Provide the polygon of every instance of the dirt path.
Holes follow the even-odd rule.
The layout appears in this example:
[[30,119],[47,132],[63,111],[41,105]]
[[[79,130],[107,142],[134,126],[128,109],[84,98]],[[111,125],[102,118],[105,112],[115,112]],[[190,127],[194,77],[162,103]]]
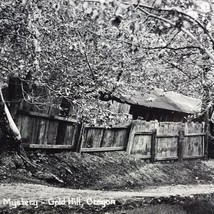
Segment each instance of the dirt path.
[[38,201],[44,204],[54,203],[54,201],[62,200],[65,198],[69,198],[78,199],[82,203],[87,203],[88,199],[92,204],[91,199],[95,200],[103,201],[110,201],[107,203],[113,203],[114,199],[116,201],[124,202],[128,199],[134,199],[132,200],[148,197],[158,197],[182,196],[188,196],[200,194],[209,194],[214,193],[214,184],[202,185],[184,185],[168,186],[154,187],[146,188],[138,192],[134,191],[107,191],[85,190],[81,190],[61,188],[32,184],[0,184],[0,206],[6,205],[4,203],[9,203],[8,198],[11,201]]

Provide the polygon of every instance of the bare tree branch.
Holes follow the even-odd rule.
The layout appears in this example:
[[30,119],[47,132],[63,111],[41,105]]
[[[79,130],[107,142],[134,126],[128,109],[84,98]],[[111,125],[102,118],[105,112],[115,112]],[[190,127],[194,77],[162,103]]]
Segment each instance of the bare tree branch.
[[88,58],[86,51],[84,51],[84,55],[86,60],[87,65],[91,73],[92,77],[95,82],[96,78],[94,71],[92,70],[94,69],[92,69],[90,64]]
[[202,29],[203,29],[204,33],[209,37],[214,47],[214,39],[212,35],[211,35],[204,25],[197,20],[191,16],[181,11],[176,9],[177,8],[167,8],[169,9],[163,8],[165,9],[161,8],[157,8],[142,4],[138,4],[135,6],[139,7],[148,8],[146,9],[153,10],[158,12],[163,11],[161,12],[166,12],[170,13],[175,12],[184,16],[190,20],[191,21],[195,23]]
[[199,76],[197,75],[193,77],[187,73],[181,68],[174,63],[170,62],[171,61],[165,60],[163,59],[164,62],[170,65],[174,68],[175,68],[185,75],[191,80],[195,79]]
[[[204,47],[200,41],[189,31],[183,27],[178,27],[187,35],[207,54],[212,61],[214,61],[214,56],[208,49]],[[167,19],[156,15],[149,12],[142,8],[138,7],[139,10],[144,13],[154,18],[162,21],[171,25],[172,26],[177,28],[177,27],[176,23],[173,22]]]

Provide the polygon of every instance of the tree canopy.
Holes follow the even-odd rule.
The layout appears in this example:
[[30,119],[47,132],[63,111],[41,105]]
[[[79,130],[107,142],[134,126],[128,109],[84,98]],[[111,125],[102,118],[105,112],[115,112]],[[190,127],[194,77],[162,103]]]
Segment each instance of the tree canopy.
[[[131,93],[132,90],[141,90],[144,94],[155,87],[181,92],[184,94],[204,98],[204,111],[213,106],[213,85],[214,75],[213,71],[214,51],[214,42],[213,35],[214,31],[213,4],[209,1],[193,0],[177,1],[161,0],[151,1],[143,0],[139,1],[111,0],[78,1],[72,0],[13,0],[15,1],[5,0],[0,2],[0,41],[1,47],[0,56],[1,80],[6,81],[8,75],[16,76],[31,86],[27,90],[23,87],[24,99],[29,102],[48,105],[60,105],[59,98],[63,97],[73,104],[79,106],[78,113],[80,117],[84,116],[88,119],[101,116],[103,121],[112,117],[111,112],[104,108],[100,100],[114,100],[122,94]],[[47,90],[48,96],[43,97],[36,94],[34,87],[43,85]]]

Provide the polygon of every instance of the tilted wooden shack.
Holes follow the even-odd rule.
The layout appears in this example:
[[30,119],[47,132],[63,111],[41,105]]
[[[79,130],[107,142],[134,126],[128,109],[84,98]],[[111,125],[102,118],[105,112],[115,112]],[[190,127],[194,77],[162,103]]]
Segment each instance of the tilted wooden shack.
[[[143,94],[140,92],[134,92],[129,95],[123,96],[121,99],[120,110],[120,112],[124,105],[126,107],[123,109],[129,110],[126,113],[133,115],[133,119],[138,119],[140,118],[147,121],[156,120],[161,121],[184,122],[189,115],[193,115],[199,113],[201,109],[201,100],[180,94],[172,91],[166,92],[160,89],[155,89],[149,93]],[[128,104],[129,108],[126,108]]]

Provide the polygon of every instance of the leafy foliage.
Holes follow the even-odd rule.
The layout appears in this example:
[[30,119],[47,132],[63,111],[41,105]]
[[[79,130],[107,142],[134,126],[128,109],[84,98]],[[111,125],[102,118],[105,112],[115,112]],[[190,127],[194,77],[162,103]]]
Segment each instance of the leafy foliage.
[[[11,1],[5,0],[0,2],[0,42],[1,46],[0,57],[0,67],[2,71],[1,79],[6,81],[8,75],[18,76],[22,80],[28,83],[29,87],[23,90],[24,97],[27,102],[59,105],[62,97],[67,98],[71,104],[78,106],[77,112],[78,118],[85,118],[93,123],[95,117],[99,118],[100,123],[114,120],[115,115],[106,108],[99,99],[110,100],[120,96],[120,94],[129,93],[133,90],[139,90],[146,92],[155,87],[181,92],[196,97],[203,96],[205,85],[211,94],[212,89],[213,75],[212,61],[214,41],[212,37],[213,26],[212,5],[205,1],[201,3],[197,1],[177,1],[159,0],[152,2],[145,0],[141,1],[103,0],[97,1],[53,0],[19,0]],[[47,96],[38,96],[35,91],[36,86],[44,86],[47,90]],[[126,114],[122,119],[127,118]]]

